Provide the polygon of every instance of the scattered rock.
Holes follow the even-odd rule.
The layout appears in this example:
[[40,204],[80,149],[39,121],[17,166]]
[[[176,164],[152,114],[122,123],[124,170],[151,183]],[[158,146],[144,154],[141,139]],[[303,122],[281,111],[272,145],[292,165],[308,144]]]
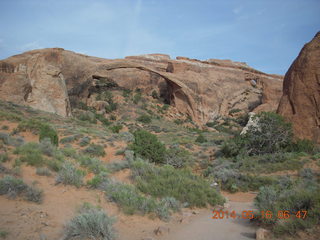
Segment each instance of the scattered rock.
[[270,231],[263,228],[258,228],[256,232],[256,240],[265,240],[269,239],[270,235]]
[[170,228],[166,226],[160,226],[154,230],[155,235],[160,236],[166,234],[170,232]]

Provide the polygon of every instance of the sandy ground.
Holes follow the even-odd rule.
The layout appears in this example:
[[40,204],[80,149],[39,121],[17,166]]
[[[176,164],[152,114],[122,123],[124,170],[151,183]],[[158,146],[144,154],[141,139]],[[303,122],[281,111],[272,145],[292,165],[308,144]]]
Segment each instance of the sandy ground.
[[238,193],[237,196],[233,196],[234,200],[239,196],[240,201],[233,201],[229,201],[229,206],[223,210],[228,212],[235,211],[237,215],[237,219],[230,218],[216,219],[212,219],[212,210],[207,209],[200,212],[200,214],[195,217],[191,219],[189,223],[176,227],[172,228],[169,234],[158,239],[165,240],[184,240],[188,239],[193,240],[244,240],[255,239],[256,228],[251,224],[249,220],[243,219],[241,216],[242,211],[254,210],[254,207],[251,201],[245,201],[245,199],[250,200],[251,196],[247,194]]

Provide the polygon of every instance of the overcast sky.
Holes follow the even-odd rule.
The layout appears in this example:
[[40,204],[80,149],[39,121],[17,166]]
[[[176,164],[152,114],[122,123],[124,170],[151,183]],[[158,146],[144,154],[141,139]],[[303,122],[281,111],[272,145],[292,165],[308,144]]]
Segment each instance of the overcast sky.
[[209,58],[228,59],[245,62],[256,69],[269,73],[284,74],[303,46],[307,42],[320,30],[320,0],[52,0],[0,0],[0,59],[32,49],[52,47],[59,47],[89,55],[107,58],[122,58],[126,56],[150,53],[162,53],[169,54],[173,59],[177,56],[182,56],[204,60]]

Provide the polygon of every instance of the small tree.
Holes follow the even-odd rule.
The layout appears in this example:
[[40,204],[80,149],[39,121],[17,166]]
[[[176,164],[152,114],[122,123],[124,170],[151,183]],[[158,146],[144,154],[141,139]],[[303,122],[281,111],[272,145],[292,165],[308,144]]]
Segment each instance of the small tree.
[[134,142],[131,146],[131,149],[135,152],[136,156],[137,154],[144,158],[156,163],[164,163],[165,161],[165,155],[166,149],[164,145],[158,140],[157,136],[150,133],[144,130],[138,130],[134,132],[134,136],[135,138]]
[[57,146],[58,146],[59,139],[58,136],[57,132],[50,126],[46,124],[43,124],[40,129],[39,138],[39,140],[40,142],[46,138],[50,139],[51,143]]
[[268,112],[263,112],[253,117],[258,119],[257,126],[250,126],[247,132],[244,137],[246,141],[245,146],[248,154],[253,155],[264,154],[269,153],[273,153],[285,150],[292,142],[293,135],[292,131],[292,127],[290,123],[285,122],[284,118],[276,113]]

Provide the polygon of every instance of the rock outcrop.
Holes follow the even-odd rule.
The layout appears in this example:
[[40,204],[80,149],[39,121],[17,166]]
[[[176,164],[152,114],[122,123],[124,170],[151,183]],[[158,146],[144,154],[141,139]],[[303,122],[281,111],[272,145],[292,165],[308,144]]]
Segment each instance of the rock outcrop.
[[295,135],[299,138],[304,138],[312,140],[320,144],[320,32],[318,32],[312,41],[311,41],[304,46],[298,56],[292,64],[285,76],[283,86],[283,94],[277,112],[285,117],[288,121],[292,122]]
[[280,91],[282,83],[282,76],[266,74],[249,67],[244,63],[239,63],[228,60],[214,60],[202,61],[178,56],[176,60],[170,59],[169,55],[157,54],[134,56],[112,60],[93,57],[75,53],[58,48],[31,51],[0,61],[0,99],[10,101],[66,116],[70,115],[72,107],[76,107],[79,102],[94,104],[90,100],[91,90],[97,86],[97,82],[107,82],[121,88],[135,89],[140,88],[144,92],[150,94],[155,89],[165,102],[174,106],[182,113],[189,115],[196,123],[203,124],[220,116],[228,116],[231,109],[242,110],[246,112],[252,111],[262,104],[266,106],[256,110],[261,111],[266,109],[275,111],[277,106],[277,99],[281,96]]

